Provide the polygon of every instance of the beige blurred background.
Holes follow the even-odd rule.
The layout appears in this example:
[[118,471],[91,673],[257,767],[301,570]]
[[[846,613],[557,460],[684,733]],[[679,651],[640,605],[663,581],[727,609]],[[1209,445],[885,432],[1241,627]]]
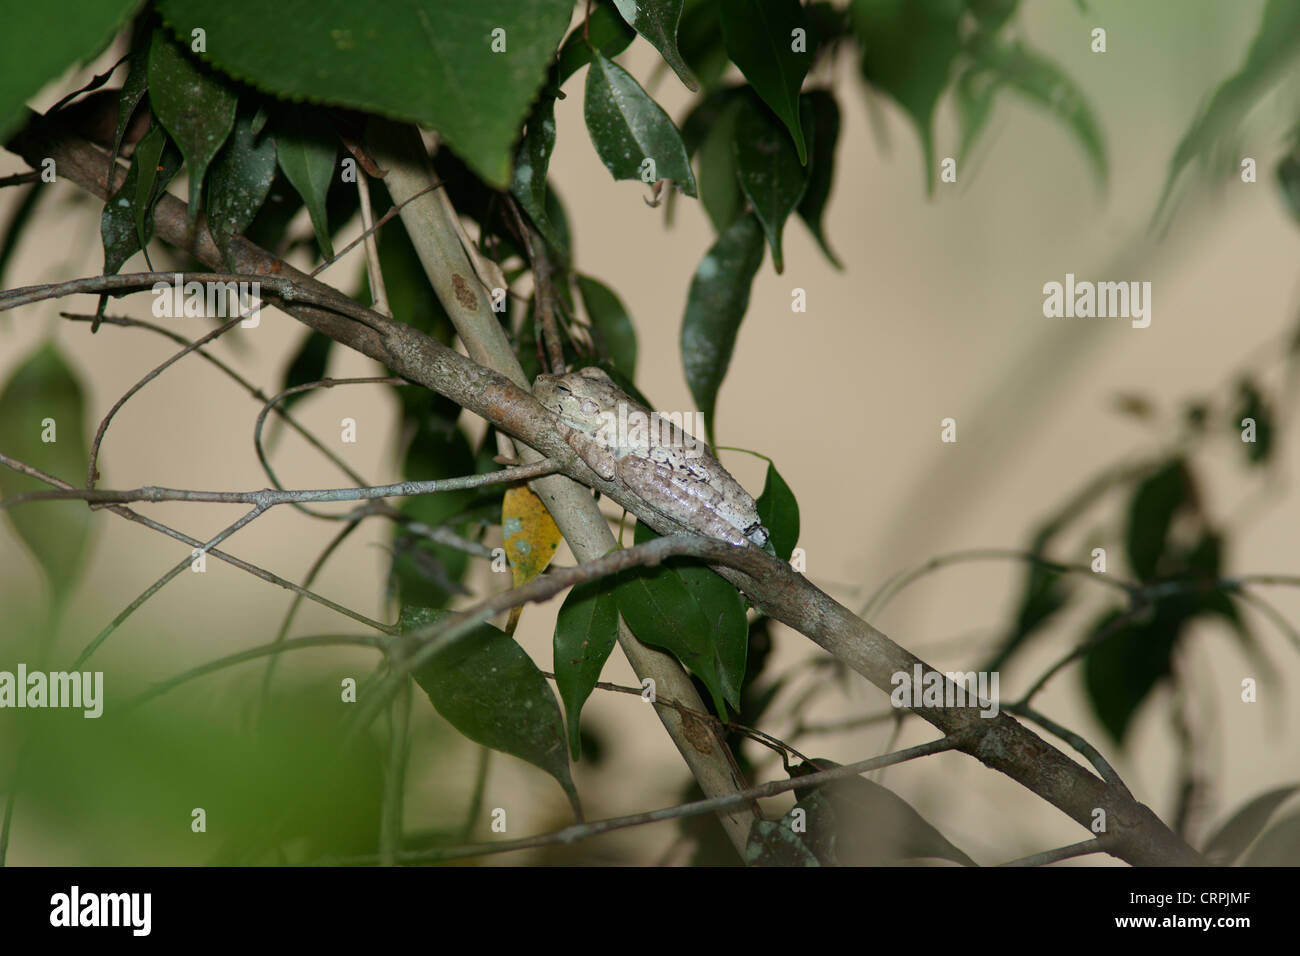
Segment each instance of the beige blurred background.
[[[1084,155],[1063,127],[1012,94],[1001,95],[978,156],[926,199],[916,132],[890,102],[869,100],[845,58],[834,75],[844,117],[827,232],[846,269],[833,271],[798,220],[787,224],[785,275],[763,264],[718,407],[718,441],[771,455],[799,499],[809,578],[855,609],[886,578],[937,555],[974,547],[1022,548],[1039,522],[1107,464],[1159,449],[1183,400],[1206,393],[1295,320],[1300,229],[1286,214],[1271,177],[1286,127],[1255,128],[1242,150],[1260,163],[1258,184],[1192,182],[1164,239],[1146,233],[1170,155],[1203,98],[1239,65],[1260,18],[1261,0],[1091,1],[1086,15],[1071,4],[1024,0],[1019,32],[1084,88],[1104,130],[1113,179],[1105,195],[1093,186]],[[663,409],[690,409],[677,337],[688,283],[713,234],[697,203],[677,197],[673,227],[643,202],[644,187],[610,181],[582,127],[580,73],[557,110],[559,141],[550,171],[573,227],[577,267],[616,288],[633,314],[639,337],[638,385]],[[250,440],[258,406],[206,363],[189,358],[147,387],[119,413],[104,444],[102,485],[245,489],[265,486]],[[1213,787],[1194,837],[1256,793],[1300,778],[1297,650],[1264,619],[1246,612],[1278,673],[1259,704],[1239,702],[1240,679],[1257,675],[1223,626],[1200,625],[1188,658]],[[101,653],[145,660],[155,678],[274,637],[289,596],[212,559],[205,575],[182,574],[129,620]],[[965,757],[944,755],[890,769],[882,778],[979,863],[993,863],[1084,838],[1075,824],[1027,791]],[[961,563],[921,579],[871,622],[942,670],[975,667],[1009,619],[1024,571],[1016,562]],[[1280,408],[1280,482],[1265,493],[1227,436],[1198,458],[1211,514],[1231,531],[1228,571],[1296,573],[1299,506],[1290,478],[1300,460],[1300,435]],[[576,771],[592,819],[676,803],[686,771],[649,708],[633,697],[596,692],[583,714],[607,746],[603,767]],[[62,323],[58,310],[93,311],[91,296],[0,315],[0,378],[42,338],[53,334],[87,384],[92,422],[173,347],[149,333]],[[85,577],[59,634],[57,653],[70,656],[181,556],[177,544],[100,512]],[[1127,752],[1117,751],[1085,707],[1077,666],[1057,678],[1037,700],[1040,709],[1099,745],[1139,798],[1168,821],[1175,801],[1177,755],[1167,690],[1153,695],[1136,718]],[[332,389],[301,403],[295,412],[373,483],[396,480],[396,402],[377,388]],[[5,279],[11,287],[99,273],[102,262],[96,208],[72,202],[73,185],[58,185]],[[407,827],[447,824],[468,802],[475,747],[433,748],[439,722],[426,700],[417,700]],[[1152,281],[1153,320],[1144,331],[1118,320],[1044,319],[1042,286],[1070,272],[1082,279]],[[354,536],[313,585],[318,592],[372,616],[393,619],[382,598],[390,528],[376,522]],[[240,556],[299,581],[335,529],[281,508],[227,543]],[[493,756],[484,806],[509,808],[511,837],[563,824],[566,801],[550,778],[510,757]],[[304,329],[270,308],[258,329],[229,336],[215,351],[271,392]],[[1013,698],[1080,637],[1109,595],[1100,588],[1001,677],[1003,698]],[[679,861],[673,823],[614,834],[582,846],[583,860]],[[29,603],[44,583],[8,526],[0,526],[0,607]],[[850,762],[890,748],[888,725],[794,741],[804,753]],[[343,477],[288,433],[274,459],[286,487],[333,487]],[[651,84],[656,55],[639,39],[622,60],[680,122],[691,97],[670,73]],[[223,506],[167,504],[139,508],[202,538],[243,513]],[[828,686],[811,716],[823,720],[881,710],[886,696],[860,681],[850,696]],[[517,636],[539,666],[550,669],[555,603],[526,610]],[[15,863],[76,862],[76,848],[19,826],[10,855]],[[362,676],[374,665],[372,654],[298,652],[281,667]],[[779,627],[771,675],[822,653],[799,634]],[[356,625],[307,604],[294,633],[356,631]],[[1118,393],[1145,395],[1162,416],[1146,424],[1114,411]],[[723,459],[753,493],[762,489],[762,463],[731,452]],[[956,121],[946,101],[938,118],[937,156],[956,152]],[[1123,516],[1117,499],[1080,526],[1118,536]],[[51,86],[34,105],[41,109],[112,60],[112,56]],[[331,376],[376,374],[373,362],[335,350]],[[1300,593],[1277,587],[1266,594],[1290,621],[1300,621]],[[355,254],[323,276],[353,290],[362,262]],[[782,737],[790,695],[781,696],[763,729]],[[148,317],[148,296],[113,302],[116,313]],[[913,719],[896,746],[928,740],[932,729]],[[358,444],[338,443],[341,418],[358,420]],[[616,650],[605,679],[635,682]],[[959,443],[939,443],[940,420],[957,419]],[[1109,52],[1089,52],[1092,27],[1108,29]],[[471,579],[481,589],[505,586],[482,566]],[[791,312],[792,288],[807,290],[808,313]],[[0,176],[24,168],[6,152]],[[516,853],[491,862],[522,863],[539,857]]]

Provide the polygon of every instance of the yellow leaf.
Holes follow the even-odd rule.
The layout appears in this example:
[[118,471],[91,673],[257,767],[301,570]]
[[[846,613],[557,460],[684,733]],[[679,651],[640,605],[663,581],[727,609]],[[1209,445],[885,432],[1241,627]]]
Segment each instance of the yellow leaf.
[[[517,587],[541,574],[549,564],[561,540],[561,533],[542,501],[526,485],[506,490],[503,497],[502,516],[504,547],[512,573],[513,585]],[[519,615],[519,607],[512,611],[507,629],[511,633]]]

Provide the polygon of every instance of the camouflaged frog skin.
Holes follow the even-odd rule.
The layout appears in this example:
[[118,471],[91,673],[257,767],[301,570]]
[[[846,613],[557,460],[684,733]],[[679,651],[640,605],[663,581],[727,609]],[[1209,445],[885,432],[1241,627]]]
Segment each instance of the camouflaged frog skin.
[[769,533],[760,522],[755,501],[718,461],[706,444],[624,394],[601,369],[590,367],[559,375],[539,375],[534,384],[533,395],[572,430],[566,439],[575,452],[603,479],[620,482],[655,512],[697,532],[737,544],[749,542],[768,551]]

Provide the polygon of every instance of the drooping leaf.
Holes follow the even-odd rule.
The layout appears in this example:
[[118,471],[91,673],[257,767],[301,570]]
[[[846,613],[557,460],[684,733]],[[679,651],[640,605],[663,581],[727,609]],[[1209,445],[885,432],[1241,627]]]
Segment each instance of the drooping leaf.
[[738,180],[768,239],[776,273],[783,273],[782,234],[786,220],[797,208],[807,186],[809,169],[801,163],[785,131],[768,110],[753,101],[744,101],[736,114],[734,144]]
[[805,844],[803,834],[794,831],[797,807],[790,811],[779,821],[759,820],[751,828],[745,850],[744,861],[749,866],[767,867],[778,866],[786,867],[795,866],[815,867],[822,865],[813,853]]
[[[1251,379],[1243,378],[1238,384],[1238,406],[1230,425],[1234,436],[1242,442],[1247,461],[1254,466],[1267,463],[1271,454],[1273,442],[1272,413],[1261,391]],[[1246,441],[1244,436],[1250,426],[1253,422],[1252,441]]]
[[637,33],[613,5],[613,0],[600,0],[592,9],[584,39],[584,27],[581,22],[573,28],[561,47],[556,66],[558,85],[562,86],[577,70],[591,62],[593,48],[611,59],[625,50]]
[[827,258],[837,269],[843,266],[831,249],[825,234],[824,219],[834,174],[834,155],[839,133],[840,119],[839,109],[831,90],[814,90],[802,96],[802,114],[812,127],[807,186],[797,208],[798,215],[805,222]]
[[558,613],[553,642],[556,683],[565,707],[571,757],[579,760],[580,746],[580,715],[583,707],[599,679],[603,667],[617,640],[619,615],[616,601],[608,581],[587,582],[572,589],[565,599]]
[[678,50],[677,33],[685,0],[614,0],[615,5],[626,22],[655,47],[687,88],[694,92],[700,87]]
[[[54,344],[46,342],[17,367],[0,393],[0,452],[78,487],[84,484],[88,461],[84,395],[77,377]],[[57,601],[66,595],[79,574],[89,532],[91,511],[83,501],[53,501],[22,504],[3,510],[21,540],[33,554],[49,580],[51,595]],[[0,465],[0,497],[9,497],[22,492],[51,490],[42,482]]]
[[552,97],[543,95],[535,106],[529,117],[525,134],[516,153],[514,172],[510,190],[536,226],[548,244],[567,261],[570,254],[567,244],[567,237],[562,237],[552,224],[547,209],[547,178],[550,159],[556,140],[556,130],[554,114],[555,101]]
[[637,356],[637,341],[631,318],[622,302],[614,291],[597,280],[588,276],[577,275],[577,284],[585,310],[591,322],[593,337],[601,351],[608,356],[615,367],[626,376],[630,378],[634,376]]
[[236,116],[237,94],[226,80],[183,52],[180,46],[161,30],[156,30],[149,49],[148,76],[151,110],[181,151],[188,171],[189,187],[188,222],[192,228],[201,206],[201,191],[208,167],[231,132]]
[[[403,398],[408,419],[413,422],[415,433],[403,463],[403,478],[428,480],[475,473],[474,454],[464,433],[456,424],[458,410],[426,390],[399,389],[398,393],[422,392],[429,397]],[[465,591],[460,582],[468,567],[468,557],[463,550],[407,535],[400,526],[395,530],[396,546],[391,572],[402,604],[437,607],[445,604],[452,595]],[[404,498],[398,506],[404,515],[430,528],[446,527],[455,532],[462,531],[463,520],[456,520],[475,499],[473,491],[463,490]]]
[[[158,160],[148,167],[153,179],[152,188],[147,191],[151,205],[141,218],[137,219],[136,210],[137,198],[140,194],[141,165],[145,157],[156,155],[155,150],[145,144],[167,141],[166,135],[161,126],[154,126],[141,140],[127,173],[118,191],[105,202],[100,225],[105,255],[104,274],[109,275],[116,274],[130,257],[141,248],[138,226],[142,224],[143,237],[146,242],[153,236],[153,209],[166,186],[178,171],[182,161],[180,153],[170,142],[165,145]],[[102,313],[104,301],[101,296],[100,309]]]
[[1287,209],[1293,218],[1300,224],[1300,151],[1293,151],[1279,161],[1276,171],[1277,182]]
[[921,139],[927,191],[932,191],[934,179],[933,117],[936,105],[949,80],[950,70],[961,49],[959,24],[963,10],[962,0],[929,0],[920,4],[909,0],[853,0],[851,9],[854,27],[863,48],[862,72],[866,80],[896,101],[912,120]]
[[[322,380],[325,376],[332,346],[334,340],[319,332],[309,329],[302,339],[301,344],[286,368],[282,382],[281,391],[301,385]],[[287,409],[309,395],[311,391],[304,391],[288,396],[280,402],[280,407]]]
[[157,5],[166,23],[184,37],[195,27],[206,30],[206,56],[226,73],[281,98],[354,108],[431,127],[492,187],[506,188],[518,129],[545,78],[574,9],[572,0],[411,0],[401,3],[356,4],[350,0],[301,0],[272,4],[256,0],[226,0],[219,4],[196,4],[189,0],[161,0]]
[[678,45],[684,60],[688,63],[702,89],[710,89],[722,79],[730,65],[730,60],[723,40],[717,0],[688,0],[678,31]]
[[1215,146],[1233,133],[1254,104],[1275,85],[1300,51],[1300,5],[1288,0],[1269,0],[1264,8],[1261,23],[1244,63],[1237,73],[1222,83],[1188,128],[1174,152],[1152,222],[1158,222],[1181,175],[1193,158],[1209,156]]
[[[570,773],[561,714],[545,677],[519,645],[509,636],[491,625],[483,624],[440,651],[413,675],[439,714],[465,736],[479,744],[520,758],[551,774],[563,788],[580,818],[578,797]],[[400,623],[403,633],[448,619],[452,612],[404,605]]]
[[719,0],[720,19],[727,52],[757,93],[781,121],[793,142],[798,164],[807,162],[807,146],[800,117],[800,88],[812,62],[815,39],[808,36],[808,26],[800,0],[767,0],[759,4],[747,0]]
[[717,234],[724,232],[744,209],[745,198],[738,175],[736,148],[736,118],[743,105],[743,99],[733,95],[725,99],[723,107],[716,113],[699,147],[699,178],[700,200]]
[[1126,547],[1129,563],[1137,577],[1145,582],[1156,576],[1159,562],[1165,551],[1169,529],[1176,513],[1190,505],[1192,490],[1190,476],[1182,459],[1173,459],[1141,482],[1137,487],[1130,504],[1126,532]]
[[119,95],[118,117],[114,137],[112,159],[115,164],[130,121],[147,90],[149,51],[155,29],[146,21],[140,20],[136,23],[132,38],[128,72]]
[[115,35],[138,4],[137,0],[53,0],[44,4],[6,4],[4,27],[0,31],[0,62],[5,66],[0,72],[0,141],[5,140],[24,119],[27,101],[71,65],[92,59]]
[[287,104],[280,110],[275,127],[276,155],[278,165],[303,200],[308,210],[322,255],[331,260],[334,255],[326,207],[326,202],[335,167],[337,137],[325,116],[318,110],[295,104]]
[[747,309],[752,281],[762,261],[763,249],[763,232],[755,216],[745,215],[736,220],[715,242],[697,268],[690,286],[681,333],[681,349],[687,381],[694,399],[705,417],[706,427],[711,437],[718,392],[727,371],[741,322]]
[[773,464],[769,461],[766,473],[764,487],[756,502],[760,519],[769,532],[771,543],[777,555],[783,560],[789,560],[799,537],[800,521],[798,504],[791,490]]
[[504,549],[511,569],[513,586],[518,587],[541,574],[552,560],[562,536],[552,517],[539,497],[525,485],[506,489],[502,498],[502,532]]
[[233,133],[214,162],[210,173],[207,211],[209,227],[217,247],[225,256],[231,237],[242,232],[253,220],[269,194],[277,167],[275,141],[269,133],[259,136],[253,129],[254,113],[246,110],[237,119]]
[[1294,867],[1300,865],[1300,814],[1294,814],[1279,821],[1263,834],[1249,854],[1242,862],[1243,866]]
[[[799,806],[805,809],[807,831],[804,842],[823,865],[877,866],[909,860],[942,859],[972,867],[978,865],[900,797],[887,788],[861,777],[853,777],[795,790]],[[791,767],[791,777],[795,778],[839,766],[833,761],[816,759]]]
[[625,70],[601,54],[597,54],[587,74],[584,107],[586,124],[594,146],[603,163],[616,180],[634,179],[650,182],[660,179],[672,179],[689,196],[696,196],[696,184],[680,134],[664,111]]
[[4,282],[5,272],[23,234],[40,200],[46,193],[41,184],[33,184],[24,190],[20,199],[16,202],[13,213],[6,221],[0,241],[0,288],[8,287]]
[[151,268],[147,246],[149,239],[149,228],[152,224],[153,200],[156,194],[158,174],[163,171],[161,164],[162,154],[169,140],[160,126],[155,126],[139,141],[133,159],[137,172],[134,197],[132,202],[137,242]]
[[1208,861],[1215,865],[1224,866],[1231,865],[1247,848],[1265,827],[1276,810],[1300,790],[1300,785],[1290,785],[1268,791],[1250,800],[1229,817],[1206,842],[1203,853]]
[[1096,716],[1116,743],[1123,743],[1134,716],[1155,687],[1170,674],[1173,651],[1187,619],[1186,614],[1172,605],[1160,605],[1146,620],[1116,624],[1119,612],[1111,612],[1099,619],[1090,632],[1090,641],[1106,630],[1107,636],[1086,654],[1083,671],[1084,689]]
[[[963,75],[959,84],[971,84],[976,97],[984,96],[990,101],[998,88],[1006,87],[1039,104],[1070,129],[1083,148],[1098,182],[1104,185],[1109,174],[1104,138],[1099,124],[1083,92],[1055,63],[1020,43],[1002,45],[990,44],[976,47],[974,67]],[[977,107],[966,116],[968,127],[965,138],[973,139],[982,123]],[[980,85],[971,75],[985,70],[991,76],[991,85]]]

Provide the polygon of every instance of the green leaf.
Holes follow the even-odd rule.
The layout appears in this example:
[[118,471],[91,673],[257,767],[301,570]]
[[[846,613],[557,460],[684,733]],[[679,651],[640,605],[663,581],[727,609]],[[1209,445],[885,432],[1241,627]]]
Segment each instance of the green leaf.
[[767,109],[751,101],[746,101],[740,107],[735,122],[734,145],[738,180],[765,232],[771,248],[775,272],[783,273],[782,234],[785,222],[798,206],[808,183],[808,168],[802,164],[785,131]]
[[0,72],[0,142],[24,121],[27,101],[72,65],[90,60],[97,55],[118,31],[138,4],[138,0],[54,0],[38,4],[6,4],[4,26],[0,33],[0,62],[5,66]]
[[1247,418],[1254,422],[1254,441],[1242,441],[1248,463],[1254,465],[1264,464],[1270,459],[1273,443],[1273,431],[1272,414],[1264,397],[1256,384],[1248,378],[1243,378],[1238,384],[1238,404],[1236,413],[1229,424],[1235,437],[1240,440],[1247,426],[1241,423]]
[[[677,576],[685,587],[690,602],[707,623],[714,664],[711,669],[694,670],[714,695],[716,707],[719,695],[736,710],[740,708],[740,696],[746,674],[749,634],[744,601],[735,587],[710,569],[690,559],[670,559],[659,567],[659,571]],[[635,544],[642,544],[660,537],[649,527],[638,520],[634,534]],[[726,712],[719,706],[718,713],[722,717]]]
[[[79,487],[83,485],[88,467],[84,396],[76,374],[51,342],[36,349],[12,374],[0,395],[0,449],[7,455]],[[77,578],[86,547],[92,513],[84,501],[52,501],[22,504],[3,511],[17,533],[44,570],[55,602],[64,596]],[[50,489],[44,482],[0,466],[0,497],[9,497],[22,492]]]
[[624,51],[637,34],[613,5],[612,0],[600,0],[592,10],[585,39],[583,26],[581,22],[571,31],[561,47],[556,67],[557,77],[557,86],[561,86],[578,70],[591,62],[593,48],[611,59]]
[[1102,617],[1090,631],[1089,640],[1096,639],[1104,630],[1108,635],[1086,654],[1083,671],[1084,689],[1098,719],[1116,743],[1122,743],[1136,713],[1148,696],[1170,673],[1172,654],[1187,618],[1177,607],[1161,604],[1146,622],[1130,622],[1115,626],[1121,612],[1112,612]]
[[1300,224],[1300,152],[1293,151],[1280,161],[1276,169],[1276,178],[1287,210],[1296,221]]
[[961,78],[966,81],[971,72],[980,69],[988,70],[994,79],[994,85],[986,89],[990,99],[998,86],[1006,86],[1044,107],[1074,133],[1088,158],[1097,181],[1104,185],[1108,177],[1108,167],[1103,133],[1081,89],[1051,61],[1020,43],[1001,46],[978,47],[975,56],[976,66]]
[[14,211],[4,226],[3,234],[0,238],[0,288],[6,287],[4,280],[5,272],[23,234],[40,200],[45,194],[42,183],[35,183],[21,193],[21,198],[16,202]]
[[[699,148],[699,185],[701,202],[717,234],[723,233],[744,209],[745,196],[740,184],[736,151],[736,118],[744,103],[741,98],[731,94],[715,116]],[[724,92],[733,94],[737,91],[728,90]]]
[[275,133],[278,165],[303,200],[308,210],[321,252],[325,259],[332,259],[334,255],[326,210],[326,202],[334,171],[337,138],[327,118],[321,111],[294,104],[286,104],[279,113]]
[[[520,758],[551,774],[563,788],[580,819],[579,803],[564,745],[564,730],[560,712],[546,678],[519,645],[508,635],[491,625],[483,624],[439,652],[413,675],[439,714],[465,736],[479,744]],[[448,619],[453,612],[406,606],[402,611],[400,625],[403,633]]]
[[614,0],[615,5],[626,22],[655,47],[685,85],[693,92],[699,89],[698,83],[678,50],[677,33],[685,0]]
[[693,0],[688,4],[678,29],[678,45],[684,59],[688,64],[702,87],[708,90],[720,81],[730,66],[730,60],[723,41],[717,0]]
[[990,31],[998,30],[1015,14],[1020,0],[966,0],[967,5],[971,12],[977,19],[983,29]]
[[835,159],[834,154],[839,135],[840,112],[831,90],[814,90],[802,96],[802,115],[812,128],[807,186],[796,210],[812,233],[828,260],[837,268],[842,268],[842,264],[830,248],[824,229],[824,218],[833,179]]
[[151,110],[182,152],[187,167],[189,184],[188,223],[192,227],[199,213],[202,185],[209,165],[232,130],[236,116],[237,95],[227,81],[193,60],[161,30],[155,30],[149,51],[148,76]]
[[[815,38],[808,36],[808,26],[800,0],[765,0],[760,4],[747,0],[720,0],[719,8],[723,35],[728,54],[757,93],[783,123],[794,143],[798,164],[807,163],[807,146],[800,117],[800,88],[811,64]],[[801,31],[802,43],[796,44],[796,31]]]
[[253,129],[254,113],[246,110],[238,117],[233,133],[213,164],[210,175],[207,210],[209,229],[218,248],[225,257],[231,237],[243,232],[253,220],[268,197],[277,167],[275,139],[269,134],[258,136]]
[[752,281],[762,261],[764,232],[751,214],[738,219],[720,236],[701,261],[691,281],[681,332],[681,349],[687,382],[695,401],[704,415],[708,432],[711,437],[718,392],[727,371],[741,322],[747,309]]
[[[643,180],[643,167],[652,177],[649,182],[665,178],[674,180],[688,196],[696,196],[696,184],[680,134],[665,112],[626,71],[602,55],[597,54],[587,74],[584,108],[586,124],[594,146],[603,163],[616,180]],[[653,163],[653,171],[642,164]]]
[[755,822],[750,831],[743,859],[748,866],[769,867],[778,866],[785,867],[798,866],[815,867],[821,865],[817,858],[805,844],[805,834],[794,832],[793,825],[796,807],[787,813],[781,821],[761,820]]
[[138,170],[133,201],[134,222],[138,246],[144,251],[146,260],[152,270],[147,248],[151,230],[153,215],[153,203],[158,194],[156,190],[158,175],[162,170],[160,163],[168,139],[161,126],[156,125],[139,141],[132,161]]
[[614,367],[627,377],[634,377],[637,354],[637,341],[631,318],[624,305],[615,292],[594,278],[578,274],[577,279],[578,289],[591,324],[594,340],[601,352],[609,357]]
[[[978,865],[900,797],[887,788],[861,777],[853,777],[795,790],[799,806],[806,809],[807,834],[804,842],[824,865],[878,866],[905,860],[943,859],[970,867]],[[790,774],[794,778],[841,766],[830,760],[816,759],[791,767]]]
[[1275,86],[1300,49],[1300,5],[1290,0],[1269,0],[1264,9],[1259,30],[1240,70],[1218,87],[1208,103],[1193,121],[1175,149],[1153,218],[1153,223],[1159,220],[1183,171],[1194,158],[1208,156],[1216,145],[1230,136],[1256,102]]
[[[127,174],[117,192],[105,202],[100,226],[105,255],[104,275],[116,274],[131,255],[142,248],[136,210],[142,159],[156,153],[147,143],[166,141],[167,137],[161,126],[154,125],[139,142]],[[150,206],[143,216],[143,237],[146,244],[153,234],[153,207],[181,165],[181,155],[173,144],[168,143],[157,162],[148,166],[149,171],[154,177],[153,188],[149,190]],[[100,307],[101,313],[105,297],[101,297]]]
[[598,580],[578,585],[570,591],[559,610],[553,640],[554,666],[557,687],[564,703],[572,759],[579,760],[581,746],[580,717],[582,708],[598,681],[604,665],[617,641],[618,629],[618,608],[608,581]]
[[[473,451],[463,431],[456,425],[458,409],[426,390],[397,389],[403,400],[404,420],[415,434],[403,461],[402,477],[411,480],[439,479],[474,473],[476,469]],[[401,603],[432,607],[444,605],[454,594],[465,593],[460,581],[468,569],[468,557],[463,550],[431,542],[423,538],[410,538],[399,525],[395,530],[395,549],[391,571]],[[461,490],[439,494],[404,498],[398,508],[405,516],[430,528],[445,527],[460,533],[464,521],[457,518],[476,500],[473,490]],[[417,393],[411,398],[402,393]]]
[[132,37],[128,73],[119,95],[118,117],[114,137],[112,157],[115,165],[129,123],[148,88],[148,71],[149,49],[155,31],[144,19],[137,21]]
[[1232,814],[1206,842],[1203,854],[1212,864],[1220,866],[1231,865],[1249,846],[1264,828],[1276,810],[1300,789],[1300,785],[1290,785],[1268,791],[1252,799]]
[[567,261],[570,255],[566,237],[562,237],[552,224],[547,209],[547,178],[550,158],[556,142],[556,130],[554,114],[555,102],[553,97],[542,95],[528,119],[526,131],[517,151],[510,192],[518,201],[549,245]]
[[225,0],[220,4],[196,4],[191,0],[160,0],[158,7],[166,22],[182,36],[198,26],[207,31],[207,57],[226,73],[282,98],[348,107],[432,127],[490,186],[506,189],[518,129],[542,83],[573,12],[573,0],[411,0],[407,2],[359,4],[346,0],[268,4],[259,0]]
[[[619,612],[633,633],[641,642],[668,650],[693,674],[702,680],[710,692],[718,715],[725,716],[726,689],[718,671],[713,622],[698,602],[693,592],[674,567],[661,566],[654,568],[636,568],[620,573],[614,592]],[[638,533],[645,536],[638,522]]]
[[937,102],[948,83],[950,70],[961,49],[959,23],[963,10],[962,0],[928,0],[919,4],[913,0],[853,0],[851,8],[854,26],[863,47],[862,73],[865,79],[896,101],[911,118],[921,139],[927,191],[932,192],[934,182],[933,115]]
[[782,560],[789,561],[799,536],[800,522],[798,504],[791,490],[773,464],[769,461],[766,473],[764,488],[756,502],[760,519],[769,532],[771,543],[776,553]]
[[[312,330],[308,330],[299,347],[286,368],[281,385],[281,391],[301,385],[322,380],[325,376],[333,340],[322,333]],[[280,407],[287,409],[312,393],[308,390],[288,396],[280,402]]]
[[1190,505],[1192,490],[1190,476],[1182,459],[1176,457],[1138,484],[1130,504],[1126,532],[1126,547],[1129,564],[1140,581],[1150,581],[1156,576],[1160,559],[1164,555],[1169,529],[1175,514]]
[[1249,867],[1261,866],[1294,867],[1300,864],[1300,814],[1294,814],[1280,821],[1263,834],[1250,853],[1242,862],[1242,866]]

